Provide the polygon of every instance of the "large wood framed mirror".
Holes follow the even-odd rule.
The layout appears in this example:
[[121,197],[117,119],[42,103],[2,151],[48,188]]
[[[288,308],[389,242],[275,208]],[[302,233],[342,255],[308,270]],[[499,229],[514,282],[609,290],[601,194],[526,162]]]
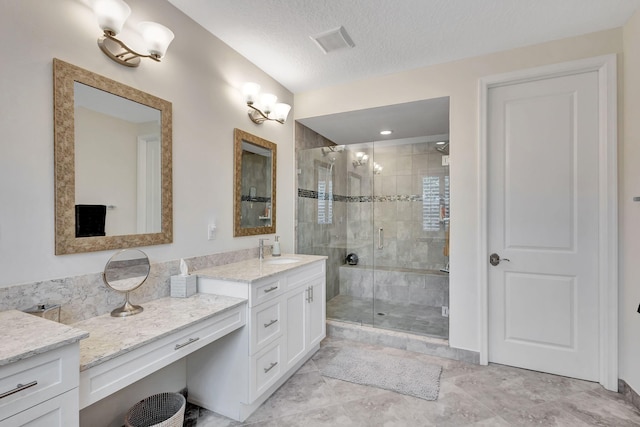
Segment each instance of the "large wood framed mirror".
[[127,248],[171,243],[173,234],[172,201],[172,103],[60,60],[53,59],[54,97],[55,225],[55,255]]
[[276,185],[277,147],[275,143],[269,141],[238,129],[234,129],[234,237],[267,234],[273,234],[276,230]]

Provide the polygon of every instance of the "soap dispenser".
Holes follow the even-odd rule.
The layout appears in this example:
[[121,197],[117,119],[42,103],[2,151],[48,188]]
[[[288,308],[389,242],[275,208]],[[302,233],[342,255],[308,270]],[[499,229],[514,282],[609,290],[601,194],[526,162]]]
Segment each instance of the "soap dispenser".
[[274,241],[272,248],[272,256],[276,257],[281,255],[281,251],[280,247],[279,236],[276,235]]

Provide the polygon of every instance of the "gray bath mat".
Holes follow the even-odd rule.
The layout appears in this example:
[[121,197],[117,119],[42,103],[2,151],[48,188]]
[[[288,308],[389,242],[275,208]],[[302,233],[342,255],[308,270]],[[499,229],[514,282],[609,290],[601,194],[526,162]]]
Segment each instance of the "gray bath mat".
[[366,350],[355,348],[345,348],[340,350],[332,360],[321,371],[321,375],[354,383],[372,386],[428,400],[437,400],[440,384],[441,366],[431,364],[415,359],[406,358],[390,355],[377,351]]

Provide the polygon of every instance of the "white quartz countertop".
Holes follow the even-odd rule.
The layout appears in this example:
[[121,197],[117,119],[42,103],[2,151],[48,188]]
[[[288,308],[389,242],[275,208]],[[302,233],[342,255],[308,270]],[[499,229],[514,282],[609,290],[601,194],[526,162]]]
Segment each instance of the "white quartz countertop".
[[89,338],[84,340],[80,344],[80,371],[85,370],[152,342],[189,326],[246,303],[246,299],[207,294],[197,294],[188,298],[177,298],[167,297],[140,304],[145,311],[129,317],[113,317],[108,314],[84,320],[71,326],[90,332]]
[[88,332],[16,310],[0,311],[0,366],[8,364],[70,344],[74,343],[89,336]]
[[[192,273],[200,277],[210,278],[231,281],[250,283],[257,280],[274,275],[321,260],[327,259],[326,256],[295,254],[284,254],[279,257],[266,256],[262,262],[258,258],[199,270]],[[294,258],[296,262],[281,264],[272,264],[270,261],[278,262]]]

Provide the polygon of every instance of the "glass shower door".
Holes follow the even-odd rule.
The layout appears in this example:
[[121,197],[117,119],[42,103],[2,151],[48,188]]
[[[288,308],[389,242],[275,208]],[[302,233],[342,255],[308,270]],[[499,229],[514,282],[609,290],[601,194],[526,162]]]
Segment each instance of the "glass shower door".
[[449,190],[449,171],[443,156],[449,155],[440,149],[440,145],[426,137],[420,141],[413,140],[374,143],[372,156],[373,190],[373,227],[374,240],[372,262],[373,326],[387,329],[448,338],[448,318],[442,316],[448,304],[448,273],[441,272],[446,266],[446,234],[448,230]]

